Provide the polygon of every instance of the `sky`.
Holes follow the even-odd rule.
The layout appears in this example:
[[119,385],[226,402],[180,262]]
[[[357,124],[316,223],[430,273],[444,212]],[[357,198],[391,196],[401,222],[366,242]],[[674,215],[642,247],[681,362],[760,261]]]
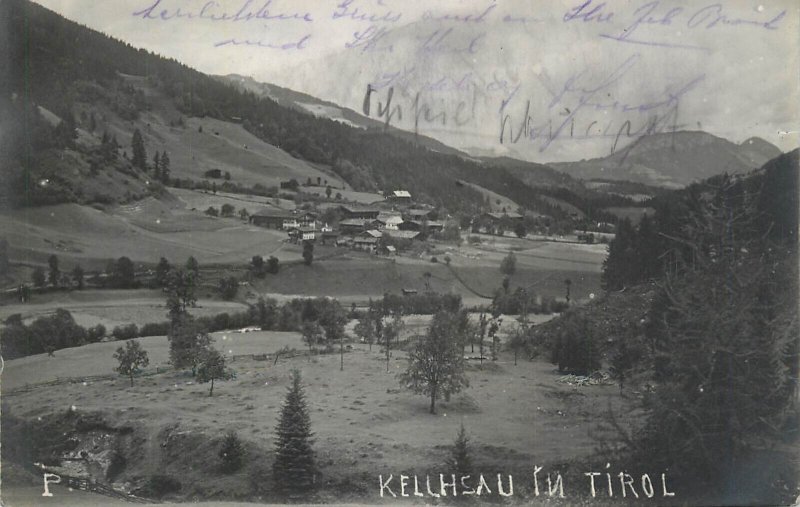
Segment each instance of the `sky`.
[[78,22],[132,44],[175,59],[208,74],[237,74],[301,91],[362,112],[369,103],[369,116],[401,128],[417,131],[476,154],[507,155],[538,162],[574,160],[604,156],[645,134],[681,130],[703,130],[738,143],[757,135],[786,151],[798,146],[800,95],[800,3],[795,0],[732,0],[715,3],[675,0],[565,0],[36,0],[40,4]]

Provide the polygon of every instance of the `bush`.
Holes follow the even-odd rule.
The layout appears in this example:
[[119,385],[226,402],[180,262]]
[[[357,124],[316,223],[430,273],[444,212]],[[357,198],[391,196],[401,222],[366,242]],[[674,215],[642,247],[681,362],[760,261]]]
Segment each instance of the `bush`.
[[145,324],[140,328],[139,332],[139,336],[143,337],[150,336],[158,336],[167,335],[169,331],[170,323],[167,321],[157,323],[149,323]]
[[259,495],[267,493],[271,491],[268,481],[272,474],[271,466],[267,463],[265,459],[252,461],[248,471],[248,478],[251,489],[255,494]]
[[167,475],[156,474],[151,476],[142,488],[137,493],[147,497],[160,498],[166,495],[180,491],[182,487],[181,481]]
[[139,333],[137,326],[134,324],[130,324],[123,326],[116,326],[112,331],[112,335],[115,340],[126,340],[138,337]]
[[127,462],[124,456],[118,452],[115,451],[112,455],[106,473],[106,479],[111,482],[112,482],[123,472],[127,465]]
[[581,375],[588,375],[600,368],[600,351],[595,339],[590,332],[587,319],[573,316],[562,331],[556,338],[552,352],[552,362],[557,365],[560,373],[571,373]]
[[91,343],[95,343],[100,341],[106,336],[107,332],[106,328],[102,324],[98,324],[95,326],[87,329],[87,341]]
[[235,277],[231,276],[220,279],[218,289],[220,296],[223,300],[229,301],[234,299],[237,295],[239,286],[238,281]]
[[213,317],[211,323],[208,327],[215,330],[225,330],[231,328],[231,318],[230,314],[225,312],[218,314]]
[[448,294],[441,294],[431,292],[422,294],[412,294],[403,296],[386,293],[382,301],[383,311],[387,313],[420,314],[434,314],[443,310],[453,312],[458,311],[461,307],[462,303],[460,295]]

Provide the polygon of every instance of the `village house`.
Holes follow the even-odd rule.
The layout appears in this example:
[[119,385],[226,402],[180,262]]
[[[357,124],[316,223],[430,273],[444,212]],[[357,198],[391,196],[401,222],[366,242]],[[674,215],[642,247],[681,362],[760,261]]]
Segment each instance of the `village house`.
[[254,225],[267,228],[287,230],[298,227],[316,227],[316,214],[311,212],[303,212],[299,213],[276,209],[265,208],[251,215],[249,219],[250,223]]
[[249,220],[251,224],[262,227],[274,229],[284,229],[284,224],[291,226],[292,222],[296,222],[294,215],[287,211],[276,209],[263,209],[249,216]]
[[353,239],[353,248],[359,250],[371,252],[375,252],[378,244],[378,239],[370,236],[364,237],[365,236],[360,236]]
[[411,194],[405,190],[394,190],[387,195],[387,200],[397,204],[411,204],[412,200]]
[[316,238],[319,231],[312,227],[291,227],[288,232],[290,240],[294,243],[309,241],[313,242],[316,241]]
[[404,218],[407,220],[411,220],[422,221],[430,218],[433,211],[432,209],[409,209],[404,212]]
[[491,212],[487,213],[484,213],[483,217],[489,221],[494,225],[498,224],[504,220],[508,221],[509,220],[513,222],[522,221],[524,217],[520,214],[515,212]]
[[324,230],[323,228],[318,236],[324,246],[329,243],[333,243],[334,245],[338,245],[339,236],[339,232],[332,230]]
[[341,234],[346,235],[354,235],[359,234],[365,230],[367,222],[367,220],[363,219],[346,219],[339,222],[339,229]]
[[398,230],[398,227],[403,221],[402,217],[398,214],[381,213],[377,219],[383,223],[383,228],[389,230]]
[[408,220],[398,225],[399,230],[404,231],[416,231],[421,232],[427,228],[427,231],[432,233],[437,232],[441,232],[444,228],[444,223],[437,221],[428,221]]
[[391,245],[379,245],[377,249],[377,253],[381,255],[392,256],[396,255],[397,251],[395,247]]
[[370,230],[368,230],[359,235],[361,237],[371,237],[376,239],[380,239],[383,235],[382,232],[374,229]]

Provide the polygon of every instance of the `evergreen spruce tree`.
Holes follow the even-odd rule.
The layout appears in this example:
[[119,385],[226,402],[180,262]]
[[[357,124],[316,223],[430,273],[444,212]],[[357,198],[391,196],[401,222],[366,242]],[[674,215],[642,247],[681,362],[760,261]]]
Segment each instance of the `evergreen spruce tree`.
[[170,178],[170,160],[166,151],[163,151],[160,160],[161,164],[160,173],[160,178],[163,184],[169,184]]
[[134,132],[132,140],[132,164],[142,170],[146,170],[147,160],[143,137],[140,131],[137,128]]
[[239,470],[242,466],[245,453],[245,449],[241,440],[233,430],[226,434],[222,445],[218,454],[221,462],[221,467],[224,472],[229,473]]
[[48,259],[49,270],[48,281],[53,287],[57,287],[59,283],[60,279],[59,261],[57,255],[51,255]]
[[153,172],[154,176],[156,179],[160,179],[160,175],[161,163],[160,159],[159,152],[156,151],[153,158]]
[[291,385],[288,390],[281,412],[276,430],[275,453],[275,460],[273,464],[273,477],[275,486],[278,491],[289,496],[300,496],[309,492],[314,486],[316,469],[314,454],[312,447],[312,434],[310,426],[310,419],[301,382],[301,376],[299,370],[293,370]]
[[463,422],[459,432],[451,450],[451,456],[445,461],[448,468],[448,472],[456,474],[457,478],[472,474],[473,465],[469,450],[469,440],[466,434]]

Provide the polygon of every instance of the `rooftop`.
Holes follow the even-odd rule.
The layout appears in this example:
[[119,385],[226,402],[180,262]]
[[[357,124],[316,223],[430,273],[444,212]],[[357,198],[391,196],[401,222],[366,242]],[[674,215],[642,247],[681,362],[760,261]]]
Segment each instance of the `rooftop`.
[[347,212],[352,213],[380,213],[380,210],[376,208],[365,208],[357,207],[346,205],[342,205],[341,208]]
[[523,218],[523,216],[515,212],[507,213],[490,212],[485,214],[488,215],[498,220],[504,218],[518,219]]
[[385,235],[393,238],[404,239],[414,239],[421,234],[417,231],[407,231],[391,230],[387,230],[382,232]]
[[341,226],[356,226],[363,227],[364,225],[367,221],[366,219],[347,219],[339,222],[340,227]]

